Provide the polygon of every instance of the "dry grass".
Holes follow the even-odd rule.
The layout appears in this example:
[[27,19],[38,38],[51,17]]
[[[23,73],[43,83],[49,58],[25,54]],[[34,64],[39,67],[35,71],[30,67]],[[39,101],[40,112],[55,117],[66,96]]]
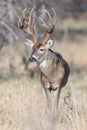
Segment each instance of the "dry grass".
[[66,19],[59,21],[58,22],[58,29],[62,29],[65,25],[69,28],[82,29],[86,29],[87,28],[87,24],[86,20],[87,22],[87,17],[85,15],[84,17],[80,17],[76,19],[77,18],[69,17]]
[[[0,81],[0,130],[45,130],[43,129],[48,130],[48,125],[49,125],[46,108],[46,101],[44,96],[39,82],[37,78],[35,79],[28,79],[27,77],[23,76],[19,77],[15,77],[13,78],[11,77],[7,80],[4,79],[1,83]],[[87,124],[87,102],[86,104],[87,96],[86,94],[87,90],[87,76],[85,73],[81,73],[79,74],[75,74],[71,76],[67,85],[62,91],[61,95],[60,100],[58,115],[58,120],[56,126],[57,127],[56,130],[60,129],[61,130],[86,130]]]

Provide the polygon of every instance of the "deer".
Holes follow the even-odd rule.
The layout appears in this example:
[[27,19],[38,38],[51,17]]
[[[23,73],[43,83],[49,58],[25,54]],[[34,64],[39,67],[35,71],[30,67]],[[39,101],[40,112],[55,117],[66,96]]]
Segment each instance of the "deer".
[[40,41],[38,39],[36,35],[34,27],[35,23],[35,20],[33,16],[33,11],[34,13],[35,8],[32,8],[30,12],[28,17],[26,18],[25,14],[26,10],[26,9],[23,10],[20,17],[19,16],[18,26],[21,30],[27,33],[32,36],[33,40],[27,39],[26,39],[25,43],[27,47],[28,45],[30,49],[31,47],[31,51],[32,51],[29,59],[31,63],[32,62],[35,62],[37,65],[39,69],[40,73],[40,78],[43,89],[47,100],[47,104],[49,111],[54,112],[54,115],[56,115],[58,110],[59,96],[60,98],[61,89],[65,86],[67,82],[69,77],[70,69],[68,64],[65,60],[60,53],[54,51],[50,48],[54,45],[54,40],[52,36],[52,35],[54,31],[57,19],[56,17],[56,13],[55,9],[52,8],[51,10],[53,14],[53,17],[52,15],[48,10],[44,9],[44,11],[48,17],[48,24],[40,15],[39,19],[44,32],[45,32],[45,34],[44,38]]

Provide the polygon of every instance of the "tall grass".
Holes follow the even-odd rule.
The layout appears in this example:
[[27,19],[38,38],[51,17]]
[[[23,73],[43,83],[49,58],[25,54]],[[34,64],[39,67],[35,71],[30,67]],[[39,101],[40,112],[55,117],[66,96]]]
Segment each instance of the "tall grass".
[[[35,80],[35,83],[33,78],[32,80],[31,80],[24,76],[20,78],[9,78],[9,80],[1,82],[0,87],[0,130],[44,130],[49,130],[49,125],[50,123],[48,119],[47,112],[46,100],[44,96],[39,82]],[[56,125],[56,130],[60,129],[61,130],[86,130],[87,124],[87,106],[86,102],[87,98],[86,91],[87,93],[86,86],[86,74],[83,75],[83,79],[81,79],[81,74],[79,75],[75,75],[70,77],[69,82],[66,87],[62,89],[60,100],[58,112],[58,119]],[[85,84],[85,87],[83,85],[82,87],[80,86]]]

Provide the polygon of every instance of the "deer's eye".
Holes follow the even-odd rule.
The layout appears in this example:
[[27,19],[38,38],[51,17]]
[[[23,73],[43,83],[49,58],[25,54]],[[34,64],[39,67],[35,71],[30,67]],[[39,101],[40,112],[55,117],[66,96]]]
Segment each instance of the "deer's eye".
[[40,49],[41,52],[45,51],[43,50],[45,49]]

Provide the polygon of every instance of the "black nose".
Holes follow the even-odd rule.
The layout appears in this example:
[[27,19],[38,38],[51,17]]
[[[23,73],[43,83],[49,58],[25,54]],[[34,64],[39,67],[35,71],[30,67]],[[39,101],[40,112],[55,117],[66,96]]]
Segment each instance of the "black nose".
[[36,59],[35,58],[31,56],[29,59],[30,62],[36,62]]

